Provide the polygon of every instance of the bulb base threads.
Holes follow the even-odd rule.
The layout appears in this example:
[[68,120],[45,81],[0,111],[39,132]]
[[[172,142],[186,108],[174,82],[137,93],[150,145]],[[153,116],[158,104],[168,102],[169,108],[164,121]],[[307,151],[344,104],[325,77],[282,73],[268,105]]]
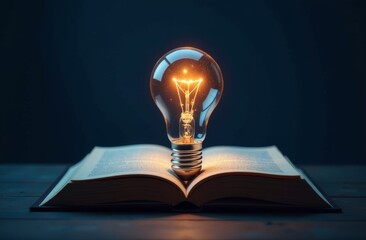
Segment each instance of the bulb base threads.
[[202,162],[202,143],[184,144],[178,144],[172,143],[171,147],[172,149],[172,157],[171,161],[172,165],[172,169],[182,180],[187,181],[191,180],[198,175],[201,170]]

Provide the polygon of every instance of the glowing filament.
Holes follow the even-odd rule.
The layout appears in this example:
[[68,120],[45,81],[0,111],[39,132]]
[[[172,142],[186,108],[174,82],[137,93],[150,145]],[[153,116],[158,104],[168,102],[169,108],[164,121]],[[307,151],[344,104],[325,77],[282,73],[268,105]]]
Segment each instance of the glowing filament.
[[[202,79],[196,80],[185,80],[187,79],[179,80],[173,77],[173,81],[175,82],[180,102],[181,110],[182,108],[182,113],[192,113],[193,115],[193,109],[195,101],[198,91],[200,85],[202,81]],[[183,101],[182,102],[183,97],[184,95],[184,104]],[[193,95],[192,101],[191,99],[191,95]]]
[[[194,132],[194,124],[193,120],[194,106],[197,95],[200,85],[203,79],[201,78],[197,80],[187,79],[180,79],[172,78],[175,83],[180,103],[181,109],[182,110],[180,119],[181,123],[181,127],[180,134],[183,139],[185,143],[193,140]],[[184,69],[183,71],[185,74],[187,70]]]

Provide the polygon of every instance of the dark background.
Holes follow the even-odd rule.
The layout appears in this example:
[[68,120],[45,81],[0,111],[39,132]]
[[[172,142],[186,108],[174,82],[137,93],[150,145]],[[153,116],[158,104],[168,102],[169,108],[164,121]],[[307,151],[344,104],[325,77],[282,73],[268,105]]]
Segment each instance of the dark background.
[[366,12],[364,1],[309,1],[169,1],[165,2],[148,1],[2,1],[0,8],[1,31],[0,46],[0,149],[0,162],[77,162],[95,146],[115,146],[140,143],[154,143],[169,146],[162,116],[150,97],[149,78],[154,64],[165,52],[180,46],[198,47],[212,55],[220,65],[224,75],[225,85],[223,96],[210,121],[205,146],[220,145],[234,145],[253,146],[276,145],[296,163],[363,163],[366,158]]

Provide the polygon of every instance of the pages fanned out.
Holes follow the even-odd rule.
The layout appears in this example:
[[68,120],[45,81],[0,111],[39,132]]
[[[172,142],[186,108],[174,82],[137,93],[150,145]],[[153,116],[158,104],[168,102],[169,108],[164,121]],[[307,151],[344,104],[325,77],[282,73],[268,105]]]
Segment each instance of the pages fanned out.
[[187,193],[183,184],[174,174],[171,169],[170,158],[170,150],[162,146],[156,145],[145,144],[143,145],[138,145],[108,148],[99,147],[95,147],[89,155],[87,161],[84,161],[77,171],[73,175],[71,179],[73,181],[82,181],[127,175],[148,175],[160,177],[172,182],[181,189],[183,193]]
[[189,186],[187,190],[189,192],[196,184],[205,179],[215,175],[227,173],[242,173],[267,174],[279,176],[295,177],[299,177],[300,175],[296,170],[281,153],[275,146],[270,147],[250,148],[248,147],[218,146],[216,147],[207,148],[204,152],[204,160],[202,166],[202,171],[200,175],[195,178]]

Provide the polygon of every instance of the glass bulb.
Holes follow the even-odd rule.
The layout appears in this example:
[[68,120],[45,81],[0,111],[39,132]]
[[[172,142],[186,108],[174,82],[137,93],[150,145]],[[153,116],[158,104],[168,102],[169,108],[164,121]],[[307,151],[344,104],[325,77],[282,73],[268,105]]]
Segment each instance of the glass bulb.
[[156,64],[152,72],[150,82],[151,94],[156,104],[164,116],[168,137],[172,144],[173,155],[172,164],[172,168],[182,179],[187,180],[191,179],[201,171],[202,147],[202,143],[205,138],[209,118],[220,99],[223,89],[223,79],[221,71],[218,65],[212,57],[203,51],[192,47],[180,47],[172,50],[161,57]]

